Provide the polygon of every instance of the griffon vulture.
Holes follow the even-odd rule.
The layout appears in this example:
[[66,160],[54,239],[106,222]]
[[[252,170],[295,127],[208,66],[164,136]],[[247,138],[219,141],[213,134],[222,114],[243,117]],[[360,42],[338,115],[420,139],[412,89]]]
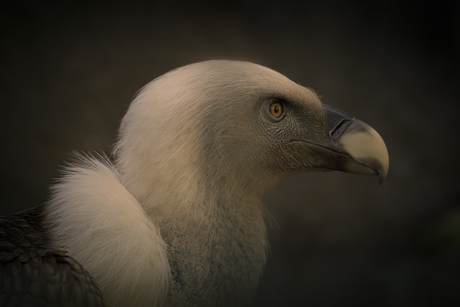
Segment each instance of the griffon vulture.
[[207,61],[178,68],[154,80],[143,88],[133,101],[122,121],[114,152],[114,163],[103,156],[96,157],[80,155],[77,162],[68,166],[64,175],[53,187],[51,201],[34,209],[3,217],[0,221],[0,259],[2,263],[0,274],[0,306],[243,306],[249,303],[263,271],[267,249],[264,208],[259,200],[263,192],[284,178],[300,172],[336,170],[359,174],[378,175],[381,182],[387,174],[389,162],[386,146],[377,132],[367,124],[342,111],[323,104],[314,92],[293,82],[284,76],[268,68],[247,62],[229,61]]

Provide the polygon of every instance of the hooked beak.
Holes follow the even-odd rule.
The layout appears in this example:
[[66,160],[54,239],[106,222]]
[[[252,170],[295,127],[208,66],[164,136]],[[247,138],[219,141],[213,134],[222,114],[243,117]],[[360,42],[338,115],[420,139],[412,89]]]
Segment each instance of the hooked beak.
[[350,173],[370,175],[379,175],[379,184],[381,184],[387,175],[389,166],[389,158],[387,149],[383,140],[380,136],[372,127],[350,115],[338,109],[323,104],[323,110],[325,121],[325,132],[327,136],[325,141],[318,143],[309,143],[307,147],[318,155],[322,157],[319,168],[327,170],[337,170]]

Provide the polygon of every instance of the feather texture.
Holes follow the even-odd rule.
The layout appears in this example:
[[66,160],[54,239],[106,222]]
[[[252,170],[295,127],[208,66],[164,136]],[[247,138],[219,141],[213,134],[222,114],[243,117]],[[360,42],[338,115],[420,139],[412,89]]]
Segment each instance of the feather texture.
[[61,181],[53,187],[53,197],[47,205],[46,223],[51,230],[50,236],[53,247],[65,249],[83,265],[96,279],[109,306],[155,306],[163,300],[168,288],[170,271],[166,255],[166,246],[159,233],[158,229],[146,215],[140,204],[124,187],[121,182],[121,176],[109,161],[80,156],[80,164],[68,167]]

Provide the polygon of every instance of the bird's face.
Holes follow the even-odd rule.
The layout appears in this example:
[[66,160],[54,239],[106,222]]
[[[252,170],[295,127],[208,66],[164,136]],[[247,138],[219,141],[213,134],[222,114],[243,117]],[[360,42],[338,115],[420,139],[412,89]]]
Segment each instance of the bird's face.
[[130,191],[140,199],[150,197],[157,199],[161,194],[166,199],[193,199],[191,191],[233,191],[259,194],[282,179],[299,172],[336,170],[362,174],[379,175],[382,181],[388,172],[388,155],[384,142],[374,129],[346,113],[323,104],[313,91],[297,84],[273,70],[252,63],[231,61],[210,61],[189,65],[170,72],[152,82],[144,88],[132,104],[122,123],[119,141],[117,145],[118,162]]
[[[379,134],[367,124],[340,110],[322,104],[316,93],[309,89],[296,84],[278,73],[256,66],[251,76],[244,76],[244,82],[234,82],[233,86],[227,86],[228,97],[224,108],[217,109],[212,114],[217,128],[213,134],[218,154],[242,177],[250,178],[249,182],[273,184],[281,179],[296,173],[308,171],[331,171],[336,170],[358,174],[379,175],[382,182],[387,173],[389,161],[386,146]],[[241,88],[248,89],[241,92]]]

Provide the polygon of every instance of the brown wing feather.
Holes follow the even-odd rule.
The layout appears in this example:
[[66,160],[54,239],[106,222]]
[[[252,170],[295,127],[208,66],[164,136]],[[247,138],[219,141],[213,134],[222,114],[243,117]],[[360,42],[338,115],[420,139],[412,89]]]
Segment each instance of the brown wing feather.
[[74,259],[64,251],[50,248],[49,241],[45,230],[41,223],[43,208],[38,207],[33,209],[6,216],[0,218],[0,306],[25,307],[54,306],[76,306],[99,307],[106,306],[101,293],[95,281],[87,271]]

